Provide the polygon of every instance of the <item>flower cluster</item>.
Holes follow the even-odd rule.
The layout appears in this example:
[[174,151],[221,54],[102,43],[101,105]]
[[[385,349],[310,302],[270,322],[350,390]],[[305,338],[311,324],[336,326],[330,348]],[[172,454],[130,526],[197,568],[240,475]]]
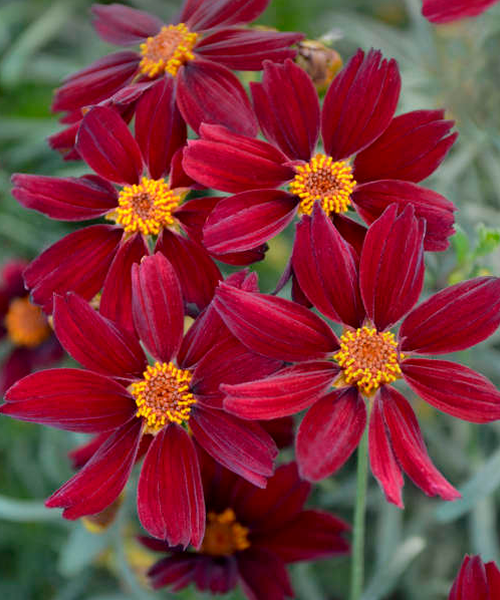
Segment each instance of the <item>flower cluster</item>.
[[[53,109],[64,113],[65,130],[51,137],[51,146],[88,165],[90,172],[77,178],[14,174],[12,194],[20,204],[54,219],[76,222],[101,218],[105,221],[77,229],[44,251],[29,265],[7,265],[0,294],[4,330],[15,347],[3,369],[4,415],[94,437],[70,454],[77,472],[46,500],[47,507],[61,507],[66,519],[93,518],[115,509],[137,463],[141,462],[137,486],[137,515],[150,537],[141,539],[148,548],[168,553],[148,572],[153,586],[178,590],[193,582],[199,589],[224,594],[239,583],[250,600],[280,600],[293,595],[285,564],[347,553],[346,524],[329,513],[303,508],[313,483],[334,473],[349,459],[368,428],[370,466],[388,501],[402,507],[403,472],[428,495],[452,501],[460,495],[431,462],[411,402],[400,392],[400,384],[440,411],[471,422],[484,423],[500,419],[500,392],[482,374],[438,356],[469,348],[490,336],[500,324],[500,279],[489,275],[455,284],[419,302],[424,282],[425,252],[445,251],[454,232],[455,206],[447,198],[420,184],[440,166],[458,136],[443,110],[417,110],[395,116],[402,84],[397,63],[375,50],[357,52],[329,85],[322,106],[314,82],[294,59],[302,35],[246,27],[266,9],[269,0],[187,0],[172,23],[119,4],[93,6],[94,28],[105,42],[133,48],[105,56],[69,78],[56,93]],[[273,294],[261,293],[255,272],[240,270],[224,278],[222,265],[247,266],[264,259],[268,241],[295,221],[295,238],[289,261]],[[475,586],[489,586],[492,599],[499,571],[467,558],[450,598],[467,598],[460,590],[472,577]],[[295,438],[296,462],[277,466],[278,450],[293,440],[294,415],[306,409]],[[62,348],[81,366],[28,373],[32,368],[60,355]],[[263,71],[261,81],[251,82],[251,99],[232,70]],[[424,1],[424,14],[436,21],[448,20],[435,0]],[[474,2],[463,12],[458,4],[453,16],[476,14],[492,2]],[[292,300],[276,295],[291,280]]]

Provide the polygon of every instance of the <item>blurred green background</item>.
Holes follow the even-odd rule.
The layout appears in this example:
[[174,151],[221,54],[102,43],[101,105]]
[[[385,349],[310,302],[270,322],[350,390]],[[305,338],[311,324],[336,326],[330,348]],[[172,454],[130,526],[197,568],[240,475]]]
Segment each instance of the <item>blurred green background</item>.
[[[398,112],[420,108],[444,107],[457,122],[460,137],[451,155],[427,184],[458,204],[458,232],[448,253],[429,256],[426,293],[478,273],[500,274],[500,109],[500,5],[479,19],[437,28],[420,18],[420,0],[274,0],[259,23],[287,30],[302,30],[311,38],[328,40],[346,61],[359,45],[365,49],[375,46],[399,61],[403,78],[403,90]],[[90,534],[81,523],[63,522],[57,511],[44,510],[42,501],[72,473],[65,453],[77,443],[79,436],[0,418],[0,600],[124,600],[175,597],[164,592],[152,593],[143,586],[142,575],[152,559],[133,542],[139,526],[133,515],[133,485],[116,523],[104,534]],[[463,492],[463,500],[449,505],[426,497],[407,482],[404,513],[386,503],[373,478],[369,483],[367,588],[363,600],[393,599],[444,600],[465,552],[482,552],[484,560],[499,559],[500,424],[470,425],[414,402],[430,453],[439,469]],[[112,50],[94,34],[88,19],[89,0],[0,0],[0,263],[18,255],[29,259],[77,226],[54,222],[19,207],[9,194],[9,175],[18,171],[60,176],[82,174],[82,164],[66,163],[46,145],[45,138],[59,128],[49,109],[53,91],[62,78]],[[297,597],[303,600],[330,600],[346,598],[349,573],[348,558],[293,567],[292,572]],[[311,503],[332,510],[351,522],[354,493],[354,464],[352,459],[335,478],[317,485]],[[498,333],[486,343],[455,357],[500,383],[500,337]],[[284,265],[292,241],[287,233],[273,242],[265,263],[256,266],[264,291],[270,291]],[[130,0],[128,4],[168,18],[180,5],[173,0]],[[186,599],[205,597],[192,588],[174,596]],[[0,358],[10,350],[5,342],[0,349]]]

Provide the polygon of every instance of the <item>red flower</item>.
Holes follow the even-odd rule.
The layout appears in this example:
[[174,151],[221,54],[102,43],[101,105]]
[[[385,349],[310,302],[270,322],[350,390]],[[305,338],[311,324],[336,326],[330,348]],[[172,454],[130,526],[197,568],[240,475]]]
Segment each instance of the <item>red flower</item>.
[[[138,104],[135,121],[135,140],[122,119],[110,108],[95,107],[88,112],[82,122],[77,139],[77,148],[84,160],[98,175],[64,178],[17,174],[13,176],[13,196],[26,207],[37,210],[51,218],[70,221],[88,220],[103,216],[115,223],[94,225],[71,233],[43,252],[25,271],[25,280],[35,303],[40,304],[48,314],[52,311],[53,293],[73,291],[90,300],[103,288],[100,306],[102,315],[130,329],[130,280],[131,266],[149,253],[147,240],[156,237],[155,250],[164,253],[173,265],[180,280],[186,302],[195,313],[207,305],[221,276],[220,271],[199,242],[203,222],[214,203],[212,199],[197,199],[182,203],[192,183],[181,170],[178,150],[185,141],[186,128],[173,105],[173,82],[164,78],[155,88],[147,91]],[[255,260],[260,253],[252,252],[249,260]],[[189,237],[179,234],[176,228],[181,228]],[[170,172],[169,183],[162,178]]]
[[500,572],[495,563],[491,562],[484,564],[480,556],[465,556],[458,575],[450,592],[449,600],[497,600],[500,596]]
[[[153,535],[175,544],[199,546],[203,537],[205,514],[198,460],[191,436],[220,463],[262,488],[273,471],[273,459],[277,452],[274,442],[257,424],[244,422],[222,411],[221,382],[236,383],[273,373],[282,363],[250,352],[228,332],[211,306],[202,313],[183,338],[184,316],[180,285],[173,268],[160,253],[132,267],[132,311],[137,337],[98,313],[77,295],[56,296],[54,318],[56,334],[67,352],[87,369],[55,369],[28,376],[9,389],[0,412],[27,421],[32,421],[72,431],[107,434],[106,441],[98,440],[95,453],[82,469],[48,499],[47,506],[64,508],[64,517],[71,519],[101,512],[116,499],[126,483],[145,435],[149,445],[138,483],[138,513],[144,528]],[[156,362],[149,366],[140,341]]]
[[316,510],[304,510],[303,506],[310,491],[310,484],[300,480],[295,462],[279,467],[265,490],[260,490],[206,458],[202,462],[203,485],[208,515],[204,540],[198,552],[178,550],[151,538],[140,538],[143,544],[153,550],[169,552],[169,556],[161,560],[150,569],[149,574],[154,589],[169,585],[175,592],[194,582],[199,590],[225,594],[240,584],[249,600],[280,600],[294,596],[286,569],[286,563],[323,558],[346,553],[350,548],[341,535],[349,528],[346,524],[329,513]]
[[6,337],[12,348],[0,366],[0,391],[2,395],[15,382],[33,371],[62,359],[63,351],[54,334],[45,316],[39,307],[31,303],[24,285],[22,274],[28,263],[22,260],[12,260],[4,265],[0,274],[0,339]]
[[[389,501],[401,506],[402,470],[426,493],[451,500],[460,496],[435,468],[427,454],[415,415],[408,401],[391,384],[402,377],[416,394],[441,411],[471,422],[482,423],[500,419],[500,394],[486,378],[466,367],[447,361],[422,358],[418,355],[436,355],[462,350],[480,342],[493,333],[500,323],[500,278],[480,277],[449,287],[413,308],[422,290],[424,270],[423,254],[424,220],[416,218],[411,205],[398,215],[398,207],[392,204],[368,230],[360,257],[340,235],[321,209],[316,206],[312,218],[307,216],[297,225],[297,237],[292,262],[298,281],[308,299],[325,316],[345,326],[339,340],[326,322],[304,307],[282,298],[246,292],[222,285],[216,293],[214,305],[229,328],[246,346],[263,355],[295,363],[264,379],[239,385],[224,385],[226,410],[246,419],[270,419],[292,414],[310,407],[298,430],[297,457],[301,473],[309,480],[319,480],[336,471],[356,448],[365,428],[367,416],[364,395],[372,406],[369,428],[371,466]],[[404,317],[398,335],[388,330]]]
[[[397,202],[400,212],[410,203],[414,205],[417,216],[427,219],[425,246],[427,250],[444,250],[453,231],[453,204],[437,193],[415,184],[432,173],[445,157],[457,134],[447,135],[454,122],[443,120],[443,111],[416,111],[393,118],[400,91],[400,78],[396,61],[382,60],[381,53],[372,50],[366,57],[360,49],[330,85],[321,111],[313,82],[305,72],[288,59],[283,66],[265,62],[263,83],[251,83],[254,104],[262,131],[271,143],[235,134],[220,126],[202,125],[200,140],[189,141],[184,153],[183,165],[187,173],[201,184],[235,194],[219,203],[207,220],[204,229],[204,244],[209,250],[220,254],[252,248],[281,232],[297,215],[311,215],[315,203],[319,204],[347,239],[353,243],[363,236],[363,228],[344,215],[351,204],[368,224],[377,219],[389,204]],[[320,128],[325,153],[316,150]],[[276,189],[287,182],[289,191]]]
[[423,0],[422,14],[430,21],[436,23],[444,23],[457,20],[468,17],[473,17],[477,16],[499,1],[497,0]]
[[[288,47],[304,38],[302,34],[247,29],[240,26],[256,19],[267,7],[269,0],[186,0],[178,18],[168,24],[145,12],[117,4],[106,6],[97,4],[92,7],[95,28],[100,37],[109,43],[124,46],[140,46],[140,51],[121,51],[107,56],[71,76],[57,92],[52,107],[54,111],[68,111],[68,116],[62,122],[72,123],[80,118],[82,107],[104,102],[133,113],[133,103],[144,88],[167,78],[171,83],[175,80],[173,100],[187,123],[197,132],[202,122],[222,124],[237,132],[254,136],[258,125],[243,87],[231,70],[261,70],[264,58],[280,62],[296,54]],[[68,129],[51,137],[51,146],[63,151],[72,148],[76,125],[71,125]],[[72,153],[69,158],[78,158]]]

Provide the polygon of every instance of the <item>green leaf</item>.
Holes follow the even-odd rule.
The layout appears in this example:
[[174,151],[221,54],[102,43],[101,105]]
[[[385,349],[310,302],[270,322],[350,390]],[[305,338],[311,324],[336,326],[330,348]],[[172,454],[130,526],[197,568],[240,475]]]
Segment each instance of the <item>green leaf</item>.
[[461,266],[467,261],[469,254],[470,248],[470,244],[469,239],[467,235],[460,226],[455,225],[456,233],[452,236],[451,240],[454,251],[456,256],[457,264]]
[[479,224],[477,227],[478,239],[479,237],[474,253],[474,257],[481,257],[490,254],[500,246],[500,228],[492,228],[488,227],[483,224]]

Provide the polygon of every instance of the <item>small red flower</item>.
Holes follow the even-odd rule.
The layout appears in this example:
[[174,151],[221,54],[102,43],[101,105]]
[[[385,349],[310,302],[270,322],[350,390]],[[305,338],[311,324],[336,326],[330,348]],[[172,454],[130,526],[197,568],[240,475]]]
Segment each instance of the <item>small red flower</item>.
[[[446,288],[414,308],[422,289],[424,272],[423,249],[425,222],[415,216],[411,205],[398,215],[398,207],[392,204],[369,229],[359,257],[318,206],[297,225],[297,238],[291,264],[309,301],[325,316],[345,326],[339,340],[326,322],[302,306],[281,298],[239,290],[223,285],[217,290],[214,305],[229,328],[246,346],[263,355],[295,363],[264,379],[239,385],[224,385],[226,410],[246,419],[272,419],[310,408],[297,431],[297,457],[301,473],[309,480],[320,480],[340,468],[357,446],[365,428],[367,417],[365,397],[372,406],[369,428],[371,466],[389,501],[402,507],[403,470],[425,493],[452,500],[460,495],[434,467],[427,453],[415,415],[409,403],[391,384],[402,377],[416,394],[441,411],[471,422],[483,423],[500,419],[500,392],[484,377],[468,368],[449,361],[422,358],[418,355],[439,355],[468,348],[490,336],[500,324],[500,278],[480,277]],[[389,329],[404,317],[397,336]]]
[[494,562],[484,564],[480,556],[465,556],[458,575],[450,592],[449,600],[497,600],[500,596],[500,571]]
[[477,16],[499,1],[500,0],[423,0],[422,14],[430,21],[436,23],[445,23],[469,17],[473,17]]
[[152,550],[168,552],[169,556],[161,560],[150,569],[149,575],[153,588],[168,586],[176,592],[193,582],[199,590],[219,594],[226,593],[240,584],[248,600],[281,599],[294,596],[285,564],[345,554],[350,549],[342,534],[349,528],[344,522],[326,512],[315,510],[304,510],[303,506],[311,489],[310,484],[300,480],[295,462],[279,467],[265,490],[260,490],[221,467],[208,458],[202,456],[202,477],[208,515],[205,536],[198,552],[181,550],[150,538],[141,538],[142,543]]
[[0,366],[0,393],[2,394],[18,380],[33,371],[62,359],[63,351],[54,334],[46,317],[38,306],[31,303],[24,285],[22,274],[28,263],[22,260],[12,260],[4,265],[0,274],[0,339],[6,337],[12,348]]
[[[72,148],[75,131],[74,121],[81,119],[81,108],[99,103],[110,104],[133,115],[133,103],[144,89],[166,79],[175,83],[173,100],[187,123],[197,132],[202,122],[223,124],[236,132],[253,135],[257,132],[257,123],[243,87],[231,70],[261,70],[264,58],[279,62],[296,55],[289,46],[303,39],[303,34],[248,29],[240,27],[256,19],[267,7],[269,0],[186,0],[178,18],[167,24],[147,13],[118,4],[92,6],[94,26],[100,37],[109,43],[124,46],[141,46],[139,51],[121,51],[107,56],[71,76],[57,92],[52,107],[54,111],[65,111],[69,114],[62,121],[72,124],[68,129],[51,137],[50,142],[53,147],[64,151]],[[78,158],[73,151],[69,158]]]
[[[132,311],[137,336],[122,329],[115,323],[96,312],[89,304],[73,293],[55,297],[54,323],[57,336],[70,355],[87,369],[54,369],[28,376],[9,389],[0,412],[25,421],[32,421],[72,431],[107,435],[94,440],[94,453],[81,470],[47,500],[47,507],[64,507],[64,517],[72,519],[101,512],[115,500],[124,488],[137,457],[148,446],[138,485],[138,513],[142,524],[149,533],[174,545],[201,544],[205,525],[205,512],[198,461],[192,437],[217,461],[262,488],[273,471],[273,460],[277,453],[274,441],[256,424],[244,422],[222,411],[221,382],[237,383],[274,372],[282,363],[256,354],[242,346],[227,329],[211,306],[201,314],[183,337],[184,317],[181,289],[174,269],[161,254],[154,254],[132,268]],[[156,362],[149,365],[140,342]]]
[[[397,203],[400,211],[412,203],[418,216],[427,219],[425,249],[437,251],[447,249],[449,236],[453,233],[454,205],[436,192],[417,185],[437,168],[456,139],[457,134],[447,135],[454,122],[443,119],[444,111],[415,111],[394,117],[400,91],[400,76],[396,62],[383,60],[380,52],[372,51],[366,56],[360,49],[330,85],[321,110],[316,91],[310,77],[289,59],[282,66],[265,62],[263,83],[251,83],[254,104],[262,132],[270,142],[235,134],[220,126],[203,125],[200,131],[201,139],[190,141],[184,152],[183,165],[188,175],[202,184],[234,195],[218,203],[204,225],[204,244],[209,250],[220,254],[248,249],[265,242],[283,230],[297,215],[311,215],[314,204],[319,204],[347,239],[355,245],[363,236],[365,229],[346,216],[348,209],[354,207],[366,223],[370,224],[379,217],[389,204]],[[323,149],[316,147],[321,129]],[[287,192],[278,188],[287,183]]]

